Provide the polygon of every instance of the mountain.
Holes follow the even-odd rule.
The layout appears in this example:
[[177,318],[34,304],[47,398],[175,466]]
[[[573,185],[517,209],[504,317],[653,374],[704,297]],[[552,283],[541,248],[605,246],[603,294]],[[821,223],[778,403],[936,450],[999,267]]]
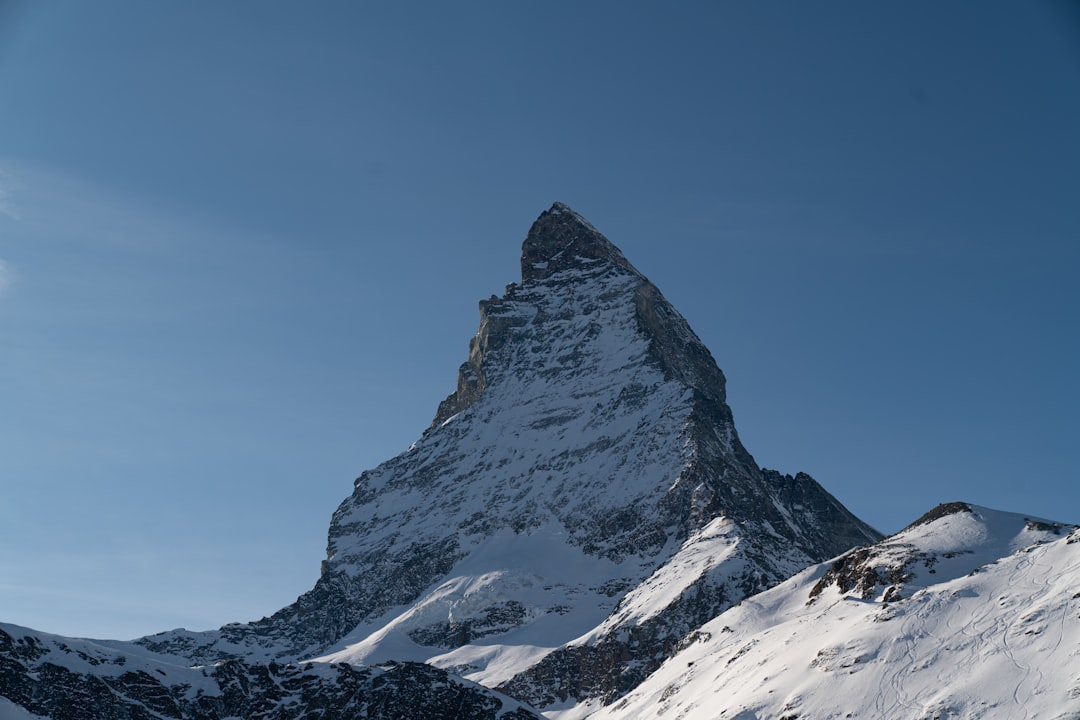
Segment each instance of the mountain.
[[810,565],[882,536],[853,516],[811,477],[761,470],[739,440],[726,399],[724,374],[684,319],[612,243],[572,209],[558,202],[535,221],[521,247],[521,282],[480,303],[480,325],[458,374],[457,390],[439,405],[433,423],[408,450],[360,476],[331,521],[327,559],[315,588],[269,618],[202,633],[171,631],[139,640],[142,647],[202,664],[228,659],[288,662],[310,658],[363,665],[391,660],[427,662],[544,708],[567,707],[591,697],[610,702],[632,688],[667,657],[686,634],[728,607]]
[[591,716],[590,720],[622,720],[657,717],[701,720],[719,718],[1016,718],[1080,720],[1080,528],[960,503],[942,505],[893,537],[813,567],[719,615],[693,634],[686,647],[625,698]]

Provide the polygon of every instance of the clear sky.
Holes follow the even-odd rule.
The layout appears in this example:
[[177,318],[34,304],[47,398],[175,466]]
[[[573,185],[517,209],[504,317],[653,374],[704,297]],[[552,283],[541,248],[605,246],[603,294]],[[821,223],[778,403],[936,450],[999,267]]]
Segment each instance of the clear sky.
[[889,533],[941,502],[957,500],[1080,523],[1080,421],[1080,11],[1067,2],[373,2],[0,2],[0,619],[62,634],[126,638],[179,626],[202,629],[272,613],[310,587],[317,576],[330,515],[360,472],[404,450],[425,428],[454,382],[478,322],[477,302],[518,279],[520,243],[535,216],[559,199],[589,218],[683,313],[723,367],[739,434],[760,465],[809,472],[860,517]]

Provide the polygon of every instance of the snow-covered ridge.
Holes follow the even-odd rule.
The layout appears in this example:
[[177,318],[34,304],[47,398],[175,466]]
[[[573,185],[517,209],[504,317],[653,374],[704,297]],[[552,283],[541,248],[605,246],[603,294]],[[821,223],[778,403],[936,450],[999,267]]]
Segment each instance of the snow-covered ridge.
[[876,545],[848,552],[835,561],[810,592],[812,599],[832,587],[844,593],[858,594],[862,599],[894,600],[913,591],[963,575],[1025,547],[1045,542],[1071,530],[1071,526],[1042,519],[1002,512],[957,502],[938,506],[904,529]]
[[590,716],[596,720],[665,717],[699,720],[718,718],[1052,718],[1062,720],[1080,718],[1080,532],[1075,527],[973,506],[910,527],[868,550],[883,562],[916,560],[903,590],[888,601],[878,592],[868,600],[858,586],[844,590],[833,582],[815,594],[814,589],[838,561],[817,565],[731,609],[704,625],[689,644],[623,700]]

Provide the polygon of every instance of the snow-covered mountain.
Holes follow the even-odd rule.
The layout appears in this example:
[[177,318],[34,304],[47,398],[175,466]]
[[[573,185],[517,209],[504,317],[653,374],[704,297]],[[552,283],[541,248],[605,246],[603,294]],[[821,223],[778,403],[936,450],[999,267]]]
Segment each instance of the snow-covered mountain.
[[697,720],[724,718],[948,718],[1077,720],[1080,716],[1080,529],[956,502],[939,507],[891,538],[813,567],[719,615],[689,637],[685,648],[624,699],[589,716],[591,720],[623,720],[658,717]]
[[[454,392],[439,405],[430,428],[405,452],[362,474],[331,520],[327,556],[315,587],[270,617],[208,631],[170,630],[129,643],[74,640],[0,625],[0,717],[57,718],[170,717],[195,720],[241,717],[534,717],[535,707],[551,718],[668,716],[686,718],[952,717],[1015,717],[1019,707],[1071,709],[1080,695],[1074,624],[1077,535],[1064,526],[958,504],[943,506],[885,541],[808,476],[761,469],[738,439],[719,367],[683,318],[603,234],[558,202],[535,221],[522,245],[521,282],[480,303],[480,323]],[[1022,675],[1007,698],[1001,690],[1009,673]],[[932,690],[931,678],[946,681],[957,692]],[[955,671],[937,659],[963,660],[965,667]]]
[[725,377],[685,321],[615,246],[566,205],[556,204],[532,225],[522,248],[522,282],[480,304],[481,324],[459,373],[458,390],[440,405],[433,424],[410,449],[356,479],[354,493],[336,510],[329,533],[329,555],[315,589],[270,618],[209,633],[171,632],[143,639],[143,646],[205,664],[225,657],[328,660],[361,664],[394,660],[426,661],[544,708],[592,697],[616,699],[662,662],[684,635],[729,606],[794,574],[804,567],[880,537],[806,475],[789,476],[760,469],[739,441],[725,397]]

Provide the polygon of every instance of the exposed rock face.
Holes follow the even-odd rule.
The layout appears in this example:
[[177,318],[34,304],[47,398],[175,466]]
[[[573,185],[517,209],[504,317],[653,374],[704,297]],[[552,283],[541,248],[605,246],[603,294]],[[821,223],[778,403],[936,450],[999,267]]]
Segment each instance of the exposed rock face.
[[564,204],[556,202],[549,210],[541,214],[530,229],[523,244],[521,260],[522,283],[536,283],[568,270],[574,270],[599,261],[644,279],[616,247],[587,221]]
[[364,473],[333,516],[324,571],[313,589],[269,618],[203,633],[172,631],[139,640],[140,647],[204,665],[224,660],[295,662],[312,658],[336,662],[424,661],[512,694],[539,707],[589,698],[615,699],[637,684],[702,623],[744,598],[785,579],[807,565],[880,538],[809,477],[761,470],[741,443],[726,399],[724,374],[685,320],[613,244],[570,208],[557,203],[533,224],[522,247],[521,282],[480,303],[480,326],[459,373],[457,388],[439,407],[433,423],[409,450]]

